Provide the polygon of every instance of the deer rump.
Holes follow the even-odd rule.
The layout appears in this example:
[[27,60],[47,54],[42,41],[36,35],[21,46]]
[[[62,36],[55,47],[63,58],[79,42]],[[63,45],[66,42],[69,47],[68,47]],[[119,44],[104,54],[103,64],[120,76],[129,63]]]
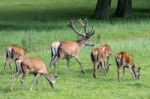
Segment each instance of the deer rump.
[[13,53],[13,49],[12,48],[8,48],[6,51],[6,58],[10,58],[13,59],[14,58]]
[[72,41],[60,41],[58,45],[57,43],[54,47],[52,44],[51,49],[51,55],[53,58],[58,57],[62,57],[64,59],[74,57],[78,52],[77,48],[78,50],[78,44],[76,42]]

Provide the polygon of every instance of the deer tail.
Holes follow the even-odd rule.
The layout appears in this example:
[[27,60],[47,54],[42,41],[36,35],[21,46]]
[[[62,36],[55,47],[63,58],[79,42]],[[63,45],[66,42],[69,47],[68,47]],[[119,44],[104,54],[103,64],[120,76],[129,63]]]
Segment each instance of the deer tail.
[[120,65],[121,61],[116,55],[115,59],[118,69],[119,67],[119,63]]
[[51,50],[51,57],[53,58],[57,56],[58,56],[58,51],[60,44],[59,40],[58,42],[56,42],[52,43]]
[[96,51],[92,51],[91,53],[91,57],[92,61],[98,61],[98,52]]
[[12,58],[13,59],[14,58],[13,53],[13,49],[12,48],[8,48],[6,51],[6,60],[8,58]]

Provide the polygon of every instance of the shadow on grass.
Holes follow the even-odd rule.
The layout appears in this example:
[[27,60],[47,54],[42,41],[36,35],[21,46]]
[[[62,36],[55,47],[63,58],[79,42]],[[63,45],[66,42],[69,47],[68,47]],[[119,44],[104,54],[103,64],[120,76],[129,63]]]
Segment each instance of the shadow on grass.
[[[0,88],[0,93],[4,93],[2,94],[7,93],[13,92],[11,90],[11,88],[7,87],[5,88]],[[11,87],[11,86],[10,85],[10,87]]]
[[125,84],[130,87],[141,88],[150,88],[150,86],[136,81],[134,81],[131,83]]
[[141,8],[136,8],[132,10],[134,11],[133,12],[135,15],[141,17],[139,16],[144,17],[150,17],[150,7],[149,9],[147,8],[139,9]]
[[23,30],[34,30],[32,29],[40,30],[44,30],[42,29],[46,30],[50,30],[48,31],[53,30],[54,30],[58,29],[58,26],[60,30],[62,28],[64,27],[59,27],[60,26],[55,25],[54,27],[54,25],[48,26],[46,26],[42,24],[38,25],[36,24],[32,25],[28,24],[23,25],[21,24],[0,24],[0,31],[5,30],[9,31],[16,30],[14,31]]
[[[79,8],[73,7],[72,9],[70,8],[55,9],[51,9],[33,10],[33,11],[28,9],[28,10],[12,9],[11,11],[1,11],[0,20],[0,22],[3,22],[0,25],[0,30],[27,30],[34,29],[39,30],[43,29],[48,30],[54,30],[58,28],[63,28],[62,25],[56,24],[59,22],[67,22],[69,19],[76,18],[82,17],[80,18],[87,17],[88,19],[92,19],[93,9],[85,8]],[[145,20],[149,20],[150,18],[150,9],[146,9],[142,8],[144,9],[134,9],[134,14],[133,18],[127,19],[122,19],[122,18],[118,20],[118,18],[112,18],[109,20],[106,21],[120,21],[125,20],[134,21]],[[54,24],[50,24],[48,27],[48,23],[52,23]]]
[[109,72],[106,74],[106,77],[103,72],[99,70],[97,72],[97,78],[96,80],[93,76],[93,70],[91,69],[85,69],[85,74],[82,74],[81,70],[80,69],[77,71],[75,71],[76,76],[78,76],[78,78],[83,78],[89,80],[89,78],[93,80],[100,81],[98,80],[102,81],[106,81],[111,82],[117,81],[117,79],[113,77],[109,77],[111,76]]

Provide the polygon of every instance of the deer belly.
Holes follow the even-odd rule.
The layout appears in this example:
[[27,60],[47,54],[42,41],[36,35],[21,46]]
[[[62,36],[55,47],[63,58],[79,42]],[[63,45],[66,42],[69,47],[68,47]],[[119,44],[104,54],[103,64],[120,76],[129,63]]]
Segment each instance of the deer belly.
[[63,59],[71,58],[75,56],[74,54],[69,54],[65,55],[65,57]]

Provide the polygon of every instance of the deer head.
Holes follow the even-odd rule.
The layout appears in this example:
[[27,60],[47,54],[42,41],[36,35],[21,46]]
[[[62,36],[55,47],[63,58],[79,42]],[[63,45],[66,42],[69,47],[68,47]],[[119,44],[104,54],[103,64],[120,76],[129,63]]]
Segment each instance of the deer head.
[[135,79],[139,80],[140,78],[140,71],[141,67],[138,68],[134,66],[132,67],[135,77]]
[[91,30],[87,30],[88,22],[89,21],[85,18],[84,20],[80,19],[78,20],[82,26],[84,30],[84,33],[81,33],[76,29],[75,24],[75,20],[71,20],[68,22],[68,26],[72,29],[74,30],[77,35],[81,36],[80,43],[82,43],[82,45],[89,46],[94,46],[95,43],[89,38],[94,34],[95,30],[94,31],[93,26]]

